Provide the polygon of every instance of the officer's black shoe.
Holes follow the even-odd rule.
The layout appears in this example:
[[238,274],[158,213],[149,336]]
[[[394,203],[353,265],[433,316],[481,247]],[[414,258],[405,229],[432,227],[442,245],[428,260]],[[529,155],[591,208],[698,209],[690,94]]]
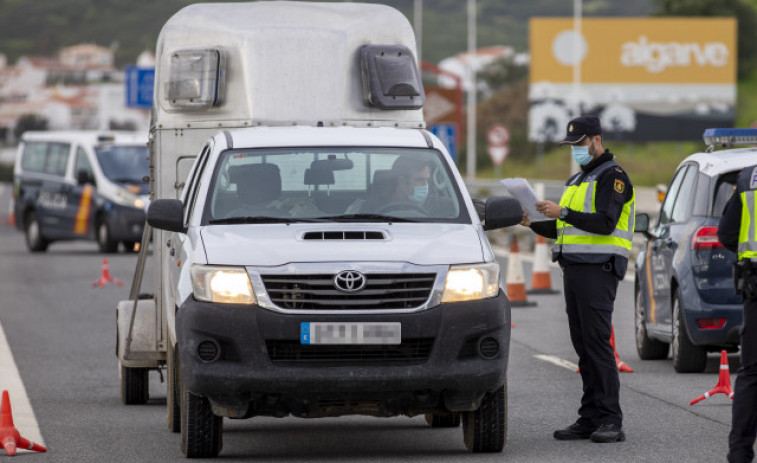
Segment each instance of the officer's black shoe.
[[591,441],[599,443],[608,443],[621,442],[625,441],[625,435],[620,425],[612,424],[603,424],[595,431],[590,435]]
[[562,440],[570,440],[589,439],[596,430],[596,428],[590,427],[585,426],[578,423],[575,423],[564,429],[556,430],[553,435],[555,439]]

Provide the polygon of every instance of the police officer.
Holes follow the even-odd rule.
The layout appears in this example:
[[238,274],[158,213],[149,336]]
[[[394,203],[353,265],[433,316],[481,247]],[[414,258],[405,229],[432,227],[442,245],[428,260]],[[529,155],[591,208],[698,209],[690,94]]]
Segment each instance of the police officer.
[[754,445],[757,434],[757,165],[743,169],[739,174],[736,187],[736,192],[727,203],[719,224],[718,238],[726,248],[738,253],[738,260],[735,273],[737,290],[741,293],[744,304],[743,323],[741,333],[741,363],[735,385],[732,412],[732,427],[729,437],[729,448],[728,461],[732,463],[739,462],[751,462],[754,457]]
[[579,359],[579,366],[583,384],[583,395],[577,421],[566,428],[554,431],[554,438],[561,440],[587,439],[603,443],[625,441],[625,435],[622,429],[622,414],[619,402],[619,379],[612,346],[610,342],[612,313],[619,281],[625,276],[632,241],[635,210],[635,197],[633,187],[626,173],[615,163],[613,154],[602,146],[602,131],[599,119],[593,116],[582,116],[571,120],[567,127],[567,135],[562,143],[570,145],[573,158],[581,167],[581,171],[567,181],[559,205],[549,201],[536,202],[537,210],[553,220],[531,223],[525,215],[523,224],[531,227],[537,234],[557,240],[552,251],[552,260],[558,262],[563,271],[564,291],[571,340]]

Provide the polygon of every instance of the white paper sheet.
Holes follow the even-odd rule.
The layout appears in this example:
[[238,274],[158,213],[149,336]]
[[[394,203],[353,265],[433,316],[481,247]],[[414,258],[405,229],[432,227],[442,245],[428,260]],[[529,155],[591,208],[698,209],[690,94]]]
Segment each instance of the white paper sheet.
[[531,222],[553,220],[537,211],[535,203],[540,200],[536,195],[532,188],[524,178],[507,178],[500,181],[507,190],[508,193],[519,201],[523,210],[527,215]]

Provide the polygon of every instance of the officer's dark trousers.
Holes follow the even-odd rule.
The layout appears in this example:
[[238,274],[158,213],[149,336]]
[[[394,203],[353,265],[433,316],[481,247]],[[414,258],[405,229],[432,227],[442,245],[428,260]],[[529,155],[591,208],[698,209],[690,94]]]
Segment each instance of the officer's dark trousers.
[[754,455],[754,445],[757,434],[757,299],[746,299],[744,303],[744,321],[741,336],[741,364],[735,384],[732,412],[732,429],[729,436],[729,450],[728,461],[734,463],[739,462],[752,462]]
[[583,383],[583,395],[578,413],[580,417],[577,423],[593,428],[603,424],[613,424],[622,425],[622,414],[619,403],[619,377],[612,346],[610,342],[612,317],[618,281],[611,269],[605,268],[600,264],[568,264],[563,267],[564,290],[571,340],[579,359],[578,364]]

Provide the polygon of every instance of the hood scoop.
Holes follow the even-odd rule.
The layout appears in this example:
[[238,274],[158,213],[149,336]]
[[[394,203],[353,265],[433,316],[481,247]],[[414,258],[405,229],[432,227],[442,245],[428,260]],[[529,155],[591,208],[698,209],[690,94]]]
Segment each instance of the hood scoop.
[[375,241],[388,239],[384,231],[357,231],[351,230],[349,231],[309,231],[302,234],[302,240],[370,240]]

